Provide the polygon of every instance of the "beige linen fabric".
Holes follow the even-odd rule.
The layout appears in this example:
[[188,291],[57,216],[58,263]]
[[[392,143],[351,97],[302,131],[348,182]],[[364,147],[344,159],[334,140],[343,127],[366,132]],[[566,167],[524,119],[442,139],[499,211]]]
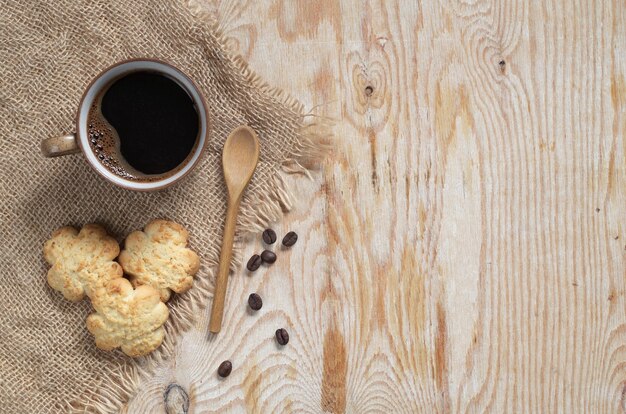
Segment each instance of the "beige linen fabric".
[[[217,261],[225,203],[225,188],[222,182],[220,158],[224,139],[234,127],[246,123],[258,131],[262,147],[259,166],[243,202],[240,229],[254,230],[279,216],[290,200],[279,172],[281,168],[298,169],[302,160],[318,157],[320,148],[313,140],[312,129],[305,127],[301,106],[278,91],[262,84],[239,58],[231,57],[208,21],[179,0],[163,1],[141,0],[61,0],[48,2],[37,0],[7,0],[0,7],[0,239],[0,408],[3,413],[55,413],[71,410],[116,411],[129,396],[142,375],[149,375],[152,366],[167,355],[179,331],[190,324],[197,308],[209,305],[213,273]],[[87,83],[103,69],[123,59],[147,57],[168,61],[190,76],[200,88],[210,108],[212,128],[209,147],[200,165],[180,184],[158,193],[139,193],[118,188],[104,181],[88,166],[81,154],[46,160],[40,154],[39,146],[41,139],[73,131],[75,111]],[[192,290],[171,300],[166,343],[149,357],[134,361],[119,352],[99,352],[84,323],[91,310],[90,302],[70,303],[46,285],[47,266],[42,257],[42,244],[58,226],[100,223],[119,240],[156,218],[167,218],[185,225],[190,231],[190,246],[201,255],[202,266]]]

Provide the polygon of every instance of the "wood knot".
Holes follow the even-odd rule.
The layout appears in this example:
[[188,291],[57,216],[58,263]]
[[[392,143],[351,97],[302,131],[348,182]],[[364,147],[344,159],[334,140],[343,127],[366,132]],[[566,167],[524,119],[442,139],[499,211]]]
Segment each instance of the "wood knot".
[[369,85],[365,87],[365,95],[369,97],[373,94],[374,90],[374,88],[370,85]]
[[183,388],[176,384],[172,383],[167,388],[164,393],[165,411],[168,414],[187,414],[189,409],[189,399],[188,395]]
[[498,62],[501,71],[504,72],[506,67],[506,63],[505,60],[500,60],[499,63]]

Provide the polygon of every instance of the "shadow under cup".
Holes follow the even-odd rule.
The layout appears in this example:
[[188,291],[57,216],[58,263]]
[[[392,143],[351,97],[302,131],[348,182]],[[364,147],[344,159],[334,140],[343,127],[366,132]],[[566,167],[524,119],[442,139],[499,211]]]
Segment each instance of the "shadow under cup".
[[42,142],[42,150],[46,156],[56,156],[81,151],[89,164],[100,175],[114,184],[131,190],[148,191],[162,189],[179,181],[197,165],[207,144],[209,125],[207,106],[198,89],[191,79],[171,65],[157,60],[140,59],[121,62],[106,69],[89,84],[81,100],[76,120],[76,134],[58,138],[51,138]]

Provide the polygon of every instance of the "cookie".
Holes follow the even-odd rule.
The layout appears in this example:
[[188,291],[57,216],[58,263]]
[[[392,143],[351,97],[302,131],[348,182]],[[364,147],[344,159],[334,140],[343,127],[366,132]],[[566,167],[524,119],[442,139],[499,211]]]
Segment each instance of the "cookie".
[[72,227],[63,227],[55,231],[50,239],[45,243],[43,251],[46,261],[52,266],[47,273],[47,279],[50,286],[54,289],[62,293],[65,298],[71,301],[80,301],[85,295],[90,296],[94,290],[111,280],[122,277],[123,272],[121,266],[113,260],[118,256],[120,249],[116,240],[109,236],[101,226],[93,224],[87,224],[79,231]]
[[135,231],[127,237],[124,248],[119,257],[119,262],[129,277],[134,286],[150,285],[158,290],[163,301],[167,301],[170,297],[172,291],[179,293],[185,292],[191,288],[193,279],[199,268],[199,256],[187,247],[188,233],[185,228],[174,222],[163,220],[154,220],[147,225],[143,231]]
[[169,315],[168,307],[160,300],[160,296],[156,289],[146,285],[134,289],[128,280],[121,278],[109,282],[99,289],[91,299],[96,313],[90,315],[87,319],[87,328],[95,338],[96,346],[103,350],[112,350],[119,347],[126,354],[132,357],[136,357],[146,355],[159,347],[163,340],[165,333],[163,326]]

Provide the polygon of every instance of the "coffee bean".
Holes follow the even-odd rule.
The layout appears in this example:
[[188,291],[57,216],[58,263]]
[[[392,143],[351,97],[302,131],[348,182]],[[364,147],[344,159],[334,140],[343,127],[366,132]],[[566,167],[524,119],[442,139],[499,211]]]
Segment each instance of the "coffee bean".
[[285,235],[282,241],[282,244],[287,247],[291,247],[292,246],[296,243],[298,239],[298,235],[295,232],[291,231]]
[[232,363],[228,360],[226,360],[222,362],[218,368],[218,375],[223,378],[228,377],[230,374],[232,370]]
[[263,261],[264,262],[270,264],[274,263],[276,261],[277,257],[275,253],[271,251],[267,250],[266,250],[261,253],[261,257]]
[[263,261],[261,257],[257,254],[254,254],[249,260],[247,263],[247,269],[252,272],[252,271],[256,271],[261,265]]
[[250,308],[256,311],[260,310],[261,309],[263,304],[262,299],[258,294],[254,293],[253,293],[249,295],[248,302]]
[[289,341],[289,336],[288,332],[285,329],[281,328],[277,330],[276,330],[275,334],[277,342],[281,345],[286,345]]
[[277,237],[275,231],[271,229],[267,229],[263,232],[262,237],[264,242],[269,245],[274,244],[277,239]]

